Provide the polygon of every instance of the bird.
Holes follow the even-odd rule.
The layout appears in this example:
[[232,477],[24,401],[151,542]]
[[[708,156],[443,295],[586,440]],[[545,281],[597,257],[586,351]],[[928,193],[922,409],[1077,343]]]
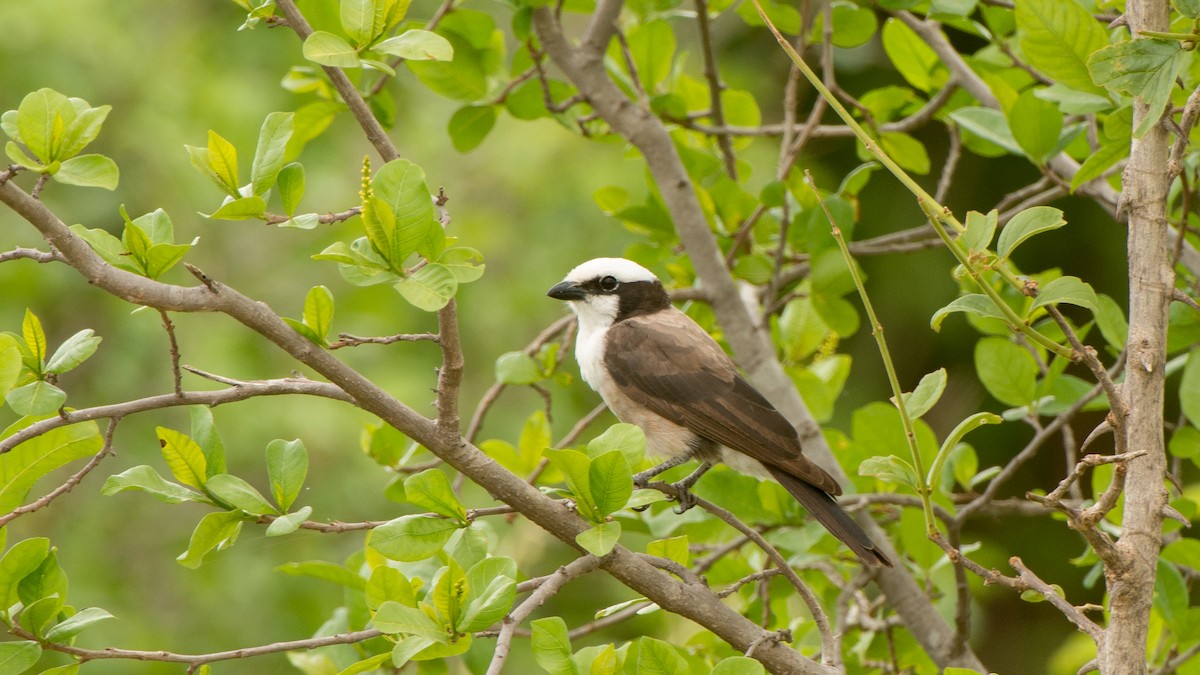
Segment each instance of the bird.
[[661,281],[641,264],[622,258],[595,258],[577,266],[547,292],[548,297],[566,302],[578,319],[575,352],[581,375],[620,421],[636,425],[645,432],[648,451],[667,460],[633,477],[639,487],[665,470],[693,459],[701,461],[699,468],[676,484],[683,510],[691,506],[681,497],[717,461],[739,472],[777,481],[820,523],[868,565],[892,567],[891,561],[834,498],[843,492],[835,478],[803,454],[800,439],[793,425],[739,373],[733,361],[703,328],[673,304]]

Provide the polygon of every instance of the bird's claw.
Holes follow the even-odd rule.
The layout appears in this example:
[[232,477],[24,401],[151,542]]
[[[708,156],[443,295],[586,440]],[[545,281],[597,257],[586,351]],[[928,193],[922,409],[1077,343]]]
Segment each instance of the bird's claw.
[[697,502],[697,497],[690,491],[690,485],[684,485],[682,481],[670,485],[676,490],[675,498],[677,505],[673,508],[673,512],[680,515],[686,512],[695,506]]

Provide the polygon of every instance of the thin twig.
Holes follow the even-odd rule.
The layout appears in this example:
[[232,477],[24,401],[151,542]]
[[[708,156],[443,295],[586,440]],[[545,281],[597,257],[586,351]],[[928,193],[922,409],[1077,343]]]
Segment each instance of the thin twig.
[[385,345],[400,342],[414,342],[423,341],[440,342],[440,337],[435,333],[400,334],[378,337],[365,337],[357,336],[346,333],[339,333],[339,339],[328,346],[330,350],[367,344],[380,344]]
[[601,559],[589,554],[579,558],[560,568],[540,585],[521,603],[510,611],[503,619],[492,659],[487,670],[487,675],[499,675],[508,656],[515,629],[521,623],[534,611],[541,606],[571,580],[597,569]]
[[71,655],[84,662],[93,660],[120,659],[155,662],[183,663],[197,666],[220,661],[246,658],[299,650],[309,650],[325,646],[358,643],[381,636],[380,630],[371,629],[313,638],[281,642],[220,652],[190,655],[165,651],[148,651],[121,649],[111,647],[100,650],[86,649],[67,644],[40,640],[36,635],[19,626],[14,626],[8,632],[23,639],[38,641],[43,649]]
[[[796,573],[781,553],[755,530],[740,520],[729,511],[705,499],[693,494],[695,505],[714,515],[741,533],[752,541],[767,555],[796,590],[809,609],[821,636],[825,658],[840,662],[840,654],[835,654],[832,634],[828,618],[813,591]],[[679,490],[675,485],[657,481],[648,483],[647,487],[659,490],[669,495],[679,498]]]
[[261,396],[271,396],[297,394],[317,396],[347,402],[353,402],[352,398],[335,385],[298,378],[281,379],[239,383],[226,389],[198,392],[183,392],[179,394],[165,394],[109,405],[66,411],[59,415],[35,422],[0,441],[0,454],[8,452],[18,445],[54,429],[84,421],[125,417],[131,414],[158,409],[190,405],[214,406]]
[[[501,382],[495,382],[485,393],[477,406],[464,435],[468,441],[474,442],[487,414],[507,385]],[[576,318],[572,315],[568,315],[559,319],[543,330],[521,351],[527,355],[532,356],[545,344],[549,342],[558,334],[574,324]],[[564,348],[568,345],[564,342]]]
[[180,353],[175,332],[175,327],[167,311],[159,309],[159,312],[162,322],[163,327],[167,334],[169,342],[169,350],[173,380],[173,389],[177,397],[182,395],[182,377],[180,365]]
[[36,249],[19,247],[12,250],[0,253],[0,263],[18,259],[26,259],[33,260],[39,263],[61,262],[65,262],[65,258],[56,250],[45,252]]

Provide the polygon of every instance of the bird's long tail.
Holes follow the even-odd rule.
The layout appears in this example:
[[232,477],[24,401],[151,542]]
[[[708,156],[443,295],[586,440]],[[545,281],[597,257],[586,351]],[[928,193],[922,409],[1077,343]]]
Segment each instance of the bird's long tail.
[[875,543],[848,514],[841,508],[833,497],[824,491],[777,468],[767,465],[768,469],[774,478],[787,489],[816,520],[868,564],[892,567],[893,563],[883,554]]

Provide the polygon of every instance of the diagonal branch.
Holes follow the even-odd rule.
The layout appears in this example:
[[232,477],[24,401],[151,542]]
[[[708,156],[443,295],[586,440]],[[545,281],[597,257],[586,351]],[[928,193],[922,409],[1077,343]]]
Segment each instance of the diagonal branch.
[[[370,412],[418,442],[455,469],[565,543],[577,549],[576,536],[590,527],[582,518],[511,473],[459,435],[450,440],[434,422],[387,393],[376,384],[291,328],[264,303],[254,300],[225,285],[180,287],[151,280],[108,266],[49,209],[10,182],[0,186],[0,200],[37,228],[92,285],[136,304],[177,311],[216,312],[227,314],[310,368],[320,373],[365,411]],[[602,566],[609,574],[669,612],[691,619],[743,652],[754,646],[754,656],[773,672],[829,673],[829,669],[776,642],[764,639],[772,635],[725,605],[711,591],[677,581],[620,545],[603,558]]]

